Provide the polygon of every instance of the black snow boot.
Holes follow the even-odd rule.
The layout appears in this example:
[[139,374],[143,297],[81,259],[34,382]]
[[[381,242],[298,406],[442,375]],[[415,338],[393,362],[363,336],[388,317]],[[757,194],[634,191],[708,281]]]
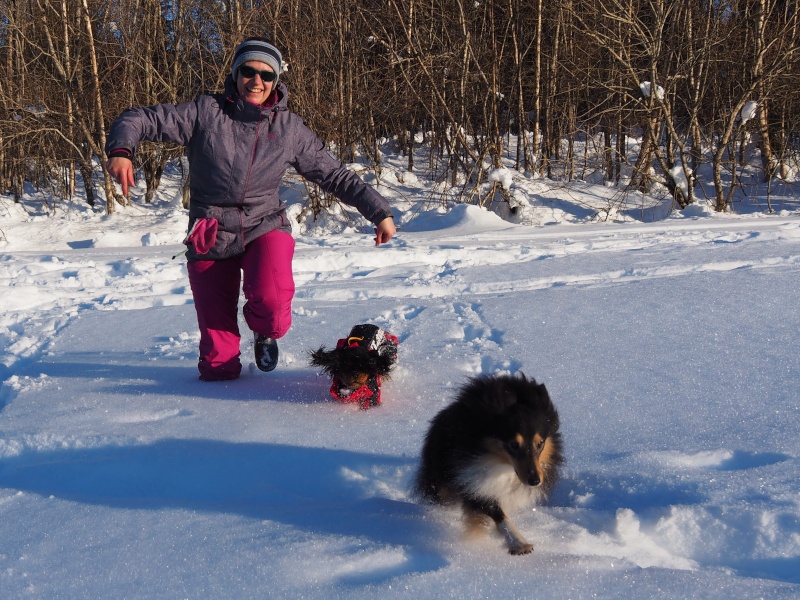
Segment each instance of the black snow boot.
[[268,372],[274,370],[278,364],[279,353],[277,341],[265,335],[255,333],[254,349],[255,355],[255,361],[258,368],[263,371]]

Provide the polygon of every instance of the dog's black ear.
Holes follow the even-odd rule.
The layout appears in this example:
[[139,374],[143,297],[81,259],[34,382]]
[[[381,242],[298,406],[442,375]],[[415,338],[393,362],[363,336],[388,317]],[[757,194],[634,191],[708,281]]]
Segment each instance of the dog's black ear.
[[537,382],[532,378],[523,383],[521,381],[517,386],[518,394],[521,402],[529,405],[539,410],[549,410],[552,405],[552,401],[545,384]]
[[551,398],[547,389],[544,384],[538,384],[538,390],[539,394],[538,401],[538,408],[547,414],[551,433],[554,434],[558,432],[560,428],[560,419],[559,414]]
[[327,351],[323,345],[317,350],[309,351],[310,363],[313,366],[321,367],[328,375],[333,375],[339,362],[337,349]]
[[392,354],[371,353],[376,355],[372,359],[375,374],[378,374],[387,378],[387,380],[395,364],[397,357],[396,353]]

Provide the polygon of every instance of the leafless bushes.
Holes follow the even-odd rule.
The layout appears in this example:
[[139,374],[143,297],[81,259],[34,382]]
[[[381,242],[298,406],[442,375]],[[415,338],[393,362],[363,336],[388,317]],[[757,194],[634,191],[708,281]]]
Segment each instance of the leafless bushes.
[[[106,173],[96,176],[107,126],[127,106],[189,100],[202,91],[221,90],[235,44],[247,35],[269,34],[286,53],[292,107],[347,161],[361,152],[380,170],[380,139],[394,139],[414,170],[414,148],[421,133],[429,153],[428,166],[450,185],[461,185],[464,199],[480,200],[488,171],[510,158],[516,169],[566,180],[584,174],[588,159],[576,154],[576,140],[597,148],[593,165],[610,181],[647,190],[655,177],[665,184],[680,207],[693,203],[695,185],[705,176],[713,186],[717,210],[728,207],[737,166],[742,133],[757,139],[764,178],[784,175],[797,160],[797,116],[800,112],[800,30],[797,3],[784,0],[467,0],[272,0],[0,0],[0,192],[20,196],[24,182],[55,186],[66,198],[73,193],[77,174],[82,176],[90,203],[98,184],[104,189],[108,211],[127,200],[117,195]],[[150,198],[166,162],[179,156],[181,149],[147,145],[138,156]],[[642,138],[637,156],[626,156],[629,137]],[[740,118],[747,103],[757,107],[751,119]],[[628,163],[630,179],[622,177]]]

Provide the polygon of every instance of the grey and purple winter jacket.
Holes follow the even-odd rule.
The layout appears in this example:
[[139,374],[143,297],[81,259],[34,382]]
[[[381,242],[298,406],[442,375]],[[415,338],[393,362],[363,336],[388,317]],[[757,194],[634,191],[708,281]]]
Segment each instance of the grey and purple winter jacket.
[[257,106],[240,99],[230,75],[225,84],[225,94],[204,94],[189,102],[127,109],[112,125],[105,150],[109,156],[123,149],[133,155],[142,140],[174,142],[185,146],[190,166],[190,227],[198,219],[216,219],[217,233],[213,248],[201,255],[189,242],[187,255],[189,260],[216,260],[238,255],[250,241],[272,230],[292,231],[285,213],[285,204],[279,199],[279,187],[285,171],[291,166],[302,176],[356,209],[374,225],[392,216],[389,205],[381,195],[327,151],[322,141],[287,106],[288,90],[281,80],[276,86],[277,101],[271,107]]

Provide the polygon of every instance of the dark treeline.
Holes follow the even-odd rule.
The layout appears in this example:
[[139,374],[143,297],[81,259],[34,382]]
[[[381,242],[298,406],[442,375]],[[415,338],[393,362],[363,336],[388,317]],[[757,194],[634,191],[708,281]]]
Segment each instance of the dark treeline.
[[[127,106],[191,100],[200,91],[220,91],[236,44],[249,35],[268,35],[285,53],[292,108],[346,161],[363,152],[380,169],[379,139],[393,138],[414,170],[414,157],[427,156],[432,170],[451,183],[467,181],[460,195],[464,201],[477,201],[487,168],[499,166],[514,135],[511,158],[517,169],[565,179],[580,176],[591,152],[592,168],[600,169],[608,181],[619,182],[623,171],[634,174],[625,184],[646,191],[655,179],[666,184],[680,207],[692,203],[698,167],[706,162],[718,211],[728,207],[745,133],[758,144],[764,178],[786,176],[788,161],[796,161],[800,103],[800,29],[797,0],[343,0],[0,0],[0,192],[20,197],[24,181],[52,188],[60,198],[72,195],[77,177],[83,177],[90,204],[97,185],[105,189],[108,210],[125,201],[97,166],[110,122]],[[166,164],[181,155],[181,148],[145,143],[135,159],[145,175],[149,201]],[[625,150],[632,135],[642,140],[631,158]],[[671,175],[682,170],[692,185],[681,187]],[[748,120],[739,115],[755,101],[757,109]],[[413,152],[422,143],[427,153]]]

